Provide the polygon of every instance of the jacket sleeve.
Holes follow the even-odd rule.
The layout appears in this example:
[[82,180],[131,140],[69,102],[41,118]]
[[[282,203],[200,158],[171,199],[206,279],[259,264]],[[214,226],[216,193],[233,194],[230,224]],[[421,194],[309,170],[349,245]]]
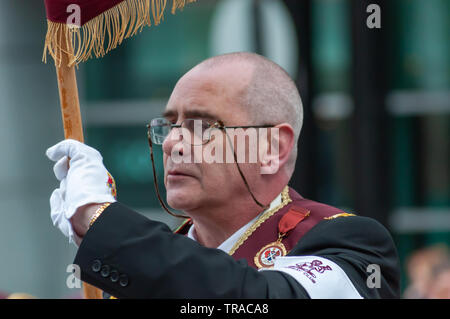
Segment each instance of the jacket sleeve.
[[152,221],[119,203],[114,203],[103,212],[86,234],[78,250],[74,263],[80,266],[82,280],[118,298],[308,298],[307,292],[290,276],[281,272],[259,272],[247,265],[246,260],[236,261],[223,251],[204,247],[184,236],[175,234],[163,223]]
[[[119,203],[114,203],[104,211],[86,234],[78,250],[74,263],[80,266],[82,280],[97,287],[118,298],[310,298],[309,294],[302,283],[291,270],[267,271],[258,271],[247,265],[245,260],[235,261],[232,257],[220,250],[203,247],[194,241],[181,235],[173,234],[165,224],[150,220]],[[349,218],[321,222],[303,237],[289,255],[293,257],[304,256],[318,256],[334,262],[347,274],[353,284],[363,297],[390,297],[394,295],[398,281],[394,269],[397,268],[395,250],[387,232],[382,226],[368,218],[352,217],[353,221]],[[381,267],[383,293],[377,290],[366,291],[367,265],[378,262]],[[339,284],[329,282],[331,289],[339,289]],[[361,228],[372,229],[372,234]]]

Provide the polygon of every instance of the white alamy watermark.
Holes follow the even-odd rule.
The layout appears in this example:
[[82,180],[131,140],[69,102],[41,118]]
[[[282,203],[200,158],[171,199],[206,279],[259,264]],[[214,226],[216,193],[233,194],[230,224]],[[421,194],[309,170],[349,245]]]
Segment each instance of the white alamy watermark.
[[188,163],[228,163],[250,164],[261,163],[260,174],[275,174],[279,168],[279,129],[275,127],[265,128],[229,128],[219,129],[215,128],[206,130],[202,130],[202,120],[195,120],[193,131],[182,127],[172,132],[170,137],[178,142],[171,149],[171,159],[175,164]]
[[66,9],[66,13],[70,13],[70,14],[67,18],[66,23],[69,27],[74,28],[80,28],[81,26],[81,9],[79,5],[75,4],[69,4]]
[[367,6],[366,11],[366,12],[371,14],[366,18],[366,24],[368,28],[372,29],[377,28],[375,29],[380,29],[381,27],[381,9],[379,5],[377,4],[371,4]]
[[366,284],[368,288],[380,288],[381,286],[381,270],[379,265],[377,264],[369,264],[366,269],[366,272],[370,273],[366,281]]
[[66,269],[66,272],[69,273],[66,280],[66,285],[69,289],[80,288],[81,288],[82,284],[81,281],[81,270],[79,266],[80,265],[73,264],[69,264]]

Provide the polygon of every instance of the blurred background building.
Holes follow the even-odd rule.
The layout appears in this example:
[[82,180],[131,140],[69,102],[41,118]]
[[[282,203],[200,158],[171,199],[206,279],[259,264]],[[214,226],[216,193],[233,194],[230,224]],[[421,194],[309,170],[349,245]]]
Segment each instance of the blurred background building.
[[[162,220],[174,228],[178,222],[161,213],[154,191],[145,126],[153,117],[159,116],[178,78],[200,61],[217,54],[236,51],[250,51],[262,54],[283,66],[297,82],[304,102],[305,119],[296,171],[291,183],[303,196],[377,219],[389,229],[397,245],[402,266],[402,290],[406,291],[413,280],[407,270],[409,258],[417,250],[438,244],[445,250],[450,244],[450,177],[449,164],[450,142],[450,2],[446,0],[401,0],[379,1],[321,0],[200,0],[174,16],[168,13],[160,26],[146,29],[101,60],[92,60],[79,66],[78,75],[86,142],[101,151],[106,165],[118,183],[118,199],[151,218]],[[23,1],[0,0],[0,294],[25,292],[40,298],[70,298],[79,296],[80,290],[67,288],[67,266],[72,263],[76,250],[50,222],[49,195],[57,185],[52,170],[52,164],[45,156],[45,150],[63,138],[55,70],[51,62],[45,65],[41,61],[46,26],[44,1]],[[379,4],[381,11],[381,28],[369,28],[367,6],[372,3]],[[161,149],[155,156],[162,176]]]

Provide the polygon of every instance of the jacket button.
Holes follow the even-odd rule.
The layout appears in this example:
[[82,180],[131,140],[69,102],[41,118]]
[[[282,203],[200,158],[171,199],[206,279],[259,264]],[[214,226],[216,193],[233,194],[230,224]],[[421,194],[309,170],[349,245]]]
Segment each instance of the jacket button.
[[110,273],[110,278],[111,282],[115,283],[116,282],[119,280],[119,272],[116,270],[112,270]]
[[129,284],[128,276],[123,274],[119,276],[119,282],[120,286],[125,287]]
[[99,272],[102,266],[102,264],[100,260],[94,260],[94,261],[91,268],[93,272]]
[[109,265],[105,265],[101,267],[101,276],[106,278],[107,277],[110,275],[110,267]]

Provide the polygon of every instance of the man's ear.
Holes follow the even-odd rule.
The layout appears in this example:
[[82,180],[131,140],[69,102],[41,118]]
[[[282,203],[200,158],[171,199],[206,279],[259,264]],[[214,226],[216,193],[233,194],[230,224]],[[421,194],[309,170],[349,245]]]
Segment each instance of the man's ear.
[[268,129],[264,137],[260,132],[260,141],[266,141],[266,143],[260,143],[259,148],[259,156],[261,165],[260,172],[262,174],[276,174],[280,168],[284,167],[288,161],[294,144],[294,131],[290,124],[284,123]]

